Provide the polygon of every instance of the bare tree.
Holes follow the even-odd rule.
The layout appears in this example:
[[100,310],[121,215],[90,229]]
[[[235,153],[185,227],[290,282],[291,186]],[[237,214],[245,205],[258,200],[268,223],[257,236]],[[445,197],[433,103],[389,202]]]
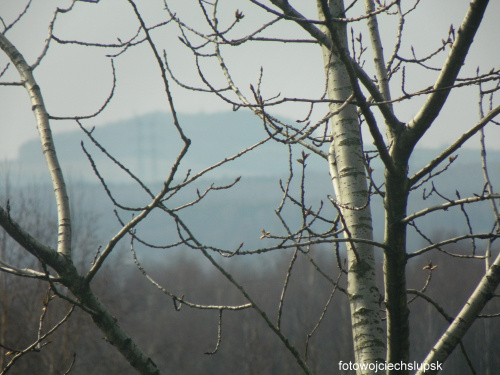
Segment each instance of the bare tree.
[[[222,343],[224,312],[254,309],[306,373],[312,373],[307,354],[308,341],[324,319],[322,313],[302,352],[282,326],[288,292],[298,257],[304,257],[333,287],[324,309],[325,314],[336,294],[344,293],[349,300],[356,373],[367,374],[384,371],[388,374],[436,373],[495,294],[500,278],[500,255],[494,244],[499,232],[498,200],[487,165],[484,128],[498,123],[494,120],[500,111],[495,95],[499,89],[500,71],[487,66],[471,76],[461,72],[488,5],[488,1],[471,1],[459,27],[452,25],[446,35],[436,37],[435,51],[421,57],[412,47],[412,57],[404,57],[405,25],[421,4],[383,3],[371,0],[346,5],[342,0],[316,0],[316,16],[303,16],[312,12],[309,5],[294,6],[287,1],[271,0],[267,3],[251,0],[244,4],[255,8],[259,15],[253,21],[236,6],[198,1],[198,11],[204,24],[183,19],[183,6],[164,1],[164,21],[153,23],[133,0],[123,8],[137,19],[136,34],[113,43],[66,39],[53,31],[56,20],[63,13],[77,11],[74,1],[68,9],[57,9],[49,26],[49,35],[40,56],[30,65],[7,37],[24,13],[11,23],[5,21],[0,46],[21,78],[16,82],[0,82],[1,86],[23,86],[29,94],[56,199],[58,218],[57,249],[32,237],[11,214],[8,201],[0,209],[0,223],[6,232],[43,265],[43,271],[19,268],[2,262],[2,271],[47,281],[55,294],[88,313],[96,325],[137,371],[144,374],[162,373],[149,356],[136,344],[93,292],[92,282],[120,241],[128,237],[134,262],[147,279],[173,301],[176,311],[183,306],[219,312],[218,342],[211,354],[215,354]],[[147,47],[156,64],[180,148],[160,190],[156,191],[109,153],[85,122],[98,116],[113,99],[116,81],[115,62],[141,45]],[[228,185],[211,185],[201,192],[197,184],[212,171],[270,142],[284,143],[289,152],[288,179],[279,182],[284,196],[275,212],[283,227],[281,234],[262,229],[262,239],[271,244],[254,250],[242,244],[233,249],[203,242],[182,214],[217,192],[230,189],[239,183],[239,175]],[[116,209],[116,216],[121,228],[97,253],[90,269],[78,271],[72,256],[72,228],[69,200],[51,133],[50,121],[73,120],[92,143],[139,186],[148,199],[140,207],[117,201],[89,151],[82,147],[94,171]],[[55,116],[44,104],[40,87],[32,75],[54,43],[115,50],[112,54],[113,87],[107,99],[95,113],[84,116]],[[251,110],[263,127],[263,140],[202,170],[185,170],[182,164],[192,144],[177,114],[171,87],[173,82],[189,91],[217,96],[235,110]],[[229,50],[256,43],[267,44],[316,45],[323,56],[325,78],[321,93],[313,97],[288,96],[266,91],[263,68],[256,79],[235,78],[233,65],[225,58]],[[156,249],[190,248],[200,254],[237,289],[244,301],[240,303],[205,304],[183,297],[158,282],[141,262],[135,248],[138,243]],[[437,265],[428,263],[429,281],[419,290],[407,288],[407,261],[434,251],[471,260],[478,259],[485,261],[484,275],[455,318],[425,292]],[[435,125],[452,92],[475,89],[479,97],[480,119],[416,173],[410,169],[412,154],[424,135]],[[249,254],[261,256],[288,248],[292,254],[277,303],[276,319],[271,319],[269,312],[227,266],[227,261]],[[445,197],[434,184],[435,177],[451,168],[461,147],[479,134],[484,180],[480,190],[464,199],[457,188],[455,198]],[[444,314],[449,324],[418,369],[410,362],[410,303],[416,298],[422,298]],[[429,214],[457,209],[466,219],[468,233],[434,242],[419,226]],[[193,57],[198,83],[184,82],[172,64],[169,48],[158,31],[178,29],[178,37]],[[334,195],[315,205],[306,202],[306,166],[314,158],[319,159],[330,174]],[[140,226],[155,213],[161,214],[164,224],[175,228],[177,239],[156,245],[142,236]],[[491,230],[478,232],[468,218],[469,206],[485,201],[491,203]],[[323,269],[310,252],[311,246],[329,244],[337,258],[337,273]],[[289,104],[306,104],[305,116],[294,123],[271,112]],[[372,206],[377,202],[383,202],[385,216],[383,240],[374,240]],[[382,17],[398,26],[394,41],[381,35],[377,21]],[[375,251],[383,252],[384,293],[378,291]],[[430,244],[418,250],[408,246],[407,233],[409,227]],[[464,254],[450,253],[444,245],[470,240],[470,251]],[[420,105],[413,118],[404,118],[397,109],[412,100]],[[290,25],[305,32],[305,38],[289,38],[278,25]],[[408,202],[422,193],[424,209],[408,214]],[[301,224],[295,228],[284,213],[287,206],[295,208]],[[429,81],[411,91],[408,82],[429,72]],[[436,204],[424,202],[432,196],[442,200]],[[368,36],[370,47],[364,47],[362,35]],[[206,68],[214,61],[220,72]],[[292,185],[298,173],[300,182],[295,190]],[[346,245],[346,262],[339,246]]]

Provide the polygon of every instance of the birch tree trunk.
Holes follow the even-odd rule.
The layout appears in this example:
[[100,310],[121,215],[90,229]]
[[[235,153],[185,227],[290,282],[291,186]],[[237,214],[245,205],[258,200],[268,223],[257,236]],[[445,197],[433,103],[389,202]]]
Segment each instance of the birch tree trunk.
[[[4,34],[0,33],[0,47],[9,58],[19,72],[22,82],[30,97],[38,128],[43,150],[52,180],[58,209],[58,244],[57,251],[41,243],[25,231],[21,227],[11,216],[9,209],[5,210],[0,206],[0,224],[3,228],[15,241],[39,260],[44,266],[44,273],[27,269],[17,272],[23,276],[40,278],[47,281],[54,280],[68,288],[76,299],[65,297],[77,305],[89,314],[96,325],[105,336],[106,340],[116,347],[127,361],[141,374],[156,375],[162,374],[150,357],[145,354],[125,331],[121,328],[116,319],[98,299],[92,290],[90,284],[92,277],[83,278],[78,272],[71,257],[71,226],[69,206],[69,201],[62,171],[60,167],[56,153],[49,122],[49,117],[42,97],[41,90],[32,73],[33,67],[28,64],[22,55],[12,43],[6,38]],[[49,275],[48,266],[56,272],[57,276]],[[141,214],[136,217],[141,219]]]
[[51,129],[49,123],[49,117],[42,97],[40,88],[34,78],[32,72],[33,68],[28,65],[24,58],[14,45],[2,34],[0,34],[0,47],[10,59],[18,71],[24,86],[28,93],[31,101],[33,112],[37,122],[37,126],[43,151],[52,182],[57,205],[58,219],[58,243],[57,252],[65,256],[66,258],[71,259],[71,220],[69,200],[65,183],[54,145]]
[[[347,105],[345,109],[331,119],[331,132],[332,140],[328,156],[331,177],[338,205],[343,216],[346,228],[344,235],[349,238],[373,240],[372,220],[369,201],[369,194],[363,159],[363,151],[358,117],[355,105]],[[348,287],[354,348],[356,363],[372,363],[385,361],[385,343],[380,314],[379,315],[381,297],[376,284],[373,245],[352,241],[347,244],[348,272]],[[352,89],[345,65],[329,48],[323,46],[322,50],[328,89],[328,98],[337,101],[346,101],[352,95]],[[331,17],[343,17],[344,9],[342,0],[336,0],[329,3],[329,10]],[[335,23],[338,35],[347,47],[346,23]],[[319,18],[325,20],[324,8],[318,1]],[[330,109],[333,113],[341,104],[332,103]],[[360,370],[360,374],[371,374],[369,370]],[[325,27],[324,32],[329,33]]]

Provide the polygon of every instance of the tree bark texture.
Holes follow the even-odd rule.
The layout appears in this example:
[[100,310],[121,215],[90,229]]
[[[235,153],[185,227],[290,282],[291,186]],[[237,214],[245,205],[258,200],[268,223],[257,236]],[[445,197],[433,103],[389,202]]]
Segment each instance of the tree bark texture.
[[0,47],[10,59],[18,71],[21,79],[21,81],[28,93],[32,104],[32,110],[35,116],[38,130],[43,151],[52,181],[55,196],[57,205],[58,219],[58,244],[57,251],[69,259],[71,258],[71,230],[70,207],[69,200],[62,171],[58,161],[49,122],[49,116],[46,110],[41,91],[32,74],[32,69],[27,63],[22,55],[10,42],[4,35],[0,33]]
[[71,259],[71,227],[69,201],[62,171],[57,158],[49,122],[49,117],[44,104],[40,88],[32,75],[32,69],[27,63],[21,53],[9,41],[4,35],[0,32],[0,47],[16,67],[21,77],[21,83],[29,94],[35,116],[44,154],[52,180],[58,211],[58,244],[57,251],[39,242],[28,233],[24,231],[12,217],[9,212],[0,207],[0,224],[11,237],[46,266],[50,267],[56,272],[58,276],[50,275],[47,267],[46,280],[56,280],[69,289],[75,298],[74,302],[88,313],[109,342],[116,347],[133,368],[142,374],[155,375],[161,375],[160,371],[153,362],[135,343],[118,324],[116,319],[100,302],[91,289],[89,282],[79,274]]
[[[331,178],[345,227],[345,237],[355,239],[359,238],[373,240],[372,221],[360,130],[357,111],[355,105],[347,105],[345,109],[330,119],[332,140],[328,157]],[[374,253],[372,245],[349,241],[347,247],[348,269],[348,289],[355,357],[356,363],[368,363],[383,362],[385,358],[385,343],[380,314],[380,294],[376,284]],[[323,46],[322,50],[326,76],[328,99],[346,101],[352,94],[352,89],[346,67],[333,50]],[[344,8],[341,0],[330,2],[327,8],[319,1],[318,6],[320,19],[325,19],[325,11],[330,12],[330,17],[342,17]],[[336,31],[346,47],[346,24],[336,23]],[[335,111],[341,104],[331,104],[330,111]],[[362,374],[370,374],[368,369]]]

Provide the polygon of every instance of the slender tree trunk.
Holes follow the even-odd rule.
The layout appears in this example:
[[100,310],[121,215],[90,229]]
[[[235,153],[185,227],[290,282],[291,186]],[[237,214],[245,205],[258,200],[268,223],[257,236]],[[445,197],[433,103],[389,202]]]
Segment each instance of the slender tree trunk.
[[[79,275],[71,257],[71,226],[69,202],[63,175],[57,157],[51,133],[48,114],[45,108],[40,89],[32,74],[32,69],[18,50],[4,35],[0,33],[0,47],[10,59],[17,69],[25,88],[29,94],[35,115],[44,153],[53,184],[58,210],[58,244],[57,251],[39,242],[22,229],[19,225],[10,215],[10,211],[0,207],[0,224],[9,235],[25,249],[42,262],[57,272],[61,284],[67,287],[72,293],[81,308],[89,313],[96,326],[104,333],[106,340],[116,347],[133,368],[141,374],[148,375],[161,375],[162,373],[153,362],[136,344],[119,325],[116,319],[98,299],[91,289],[90,283],[91,277],[85,278]],[[144,216],[157,202],[153,202],[148,211],[143,211]]]
[[57,205],[58,219],[58,243],[57,252],[71,260],[71,220],[69,200],[63,174],[56,153],[49,121],[49,117],[43,99],[40,88],[33,76],[32,69],[18,50],[3,34],[0,34],[0,47],[9,58],[16,68],[19,74],[25,88],[29,95],[32,106],[32,110],[35,116],[37,122],[37,126],[44,155],[52,182]]
[[[332,140],[329,153],[330,172],[335,192],[346,226],[345,237],[373,240],[372,221],[360,130],[356,106],[349,105],[331,119],[331,130]],[[383,362],[385,358],[385,344],[381,318],[379,313],[381,297],[376,284],[373,246],[352,241],[347,245],[348,271],[348,286],[355,357],[356,363],[368,363]],[[323,47],[323,57],[327,79],[329,99],[346,101],[353,92],[345,66],[335,54],[327,48]],[[333,17],[343,17],[344,9],[342,0],[331,1],[328,8]],[[345,23],[336,23],[338,35],[347,46]],[[318,3],[320,18],[324,18],[323,7]],[[335,111],[341,104],[331,104],[330,111]],[[375,371],[359,371],[360,374],[369,374]]]
[[[406,247],[406,224],[401,222],[406,214],[408,191],[408,180],[406,174],[406,163],[401,166],[396,166],[396,172],[386,171],[386,184],[385,209],[386,213],[385,226],[385,242],[386,247],[384,260],[385,300],[387,315],[387,363],[409,363],[409,311],[407,303],[406,284],[406,264],[407,260]],[[388,371],[388,374],[406,374],[406,371]]]

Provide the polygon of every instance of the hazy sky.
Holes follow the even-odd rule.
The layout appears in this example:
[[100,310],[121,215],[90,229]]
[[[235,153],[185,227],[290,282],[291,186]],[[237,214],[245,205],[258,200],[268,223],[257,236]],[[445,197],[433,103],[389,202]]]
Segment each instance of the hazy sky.
[[[34,74],[42,90],[49,114],[56,116],[88,115],[96,111],[108,95],[112,85],[111,64],[108,55],[119,51],[110,49],[61,45],[52,40],[48,53]],[[262,86],[263,96],[270,97],[279,94],[286,97],[320,97],[324,88],[324,77],[320,47],[314,45],[254,43],[222,50],[234,78],[246,96],[252,97],[248,86],[257,84],[261,65],[264,72]],[[146,45],[141,45],[114,59],[117,81],[116,91],[113,100],[100,116],[85,123],[88,125],[97,125],[154,111],[168,111],[158,66]],[[98,4],[78,1],[71,13],[58,15],[53,34],[62,39],[106,43],[117,43],[117,38],[123,41],[132,37],[138,29],[138,22],[129,3],[125,0],[101,0]],[[446,37],[452,22],[457,30],[468,5],[467,1],[445,0],[422,0],[418,11],[409,16],[405,24],[405,33],[400,54],[411,59],[411,45],[420,57],[438,48]],[[37,137],[36,126],[27,94],[22,87],[0,86],[0,160],[16,158],[18,147],[28,139]],[[432,130],[423,140],[421,146],[434,147],[448,144],[478,120],[477,88],[457,90]],[[70,2],[66,0],[34,1],[27,13],[6,35],[19,49],[29,63],[33,63],[42,50],[49,22],[56,6],[67,7]],[[474,75],[477,66],[481,66],[483,73],[500,66],[499,26],[500,2],[492,1],[463,71],[463,75]],[[178,39],[179,29],[172,23],[152,33],[161,51],[165,49],[175,74],[186,84],[203,87],[195,69],[193,55]],[[245,15],[232,37],[243,36],[246,32],[256,29],[271,17],[246,0],[222,0],[220,18],[223,25],[233,21],[236,8],[242,11]],[[212,95],[187,91],[171,84],[177,111],[190,113],[230,111],[231,106]],[[203,31],[208,30],[195,0],[171,0],[167,1],[186,22]],[[136,0],[148,26],[168,19],[161,0]],[[407,91],[422,89],[433,84],[437,72],[425,72],[415,68],[407,71],[406,83]],[[0,4],[0,15],[5,24],[11,24],[27,3],[20,0],[2,0]],[[284,21],[267,31],[266,36],[277,35],[289,38],[309,38],[297,25]],[[384,51],[387,57],[394,46],[397,17],[380,17],[381,29],[386,42]],[[294,120],[306,117],[308,108],[297,103],[275,108],[274,113]],[[412,118],[425,98],[420,97],[396,106],[396,113],[404,122]],[[207,75],[219,88],[226,85],[216,63],[207,61],[202,63]],[[51,121],[54,133],[77,129],[76,124],[71,121]],[[314,17],[315,1],[307,2],[309,8],[303,8],[305,0],[291,2],[306,15]],[[499,131],[488,130],[490,146],[500,148]],[[0,80],[7,82],[19,80],[17,74],[12,66]],[[400,95],[401,78],[397,77],[391,86],[395,97]],[[352,24],[356,32],[363,31],[365,25],[363,21]],[[3,70],[7,62],[5,55],[0,53],[0,69]],[[429,65],[438,67],[444,56],[430,61]],[[414,1],[403,1],[404,8],[409,9]],[[318,109],[313,118],[319,118],[325,113]],[[366,66],[370,66],[369,51],[365,54]],[[369,48],[369,39],[365,36],[362,43]],[[360,13],[354,12],[348,15],[353,17]]]

